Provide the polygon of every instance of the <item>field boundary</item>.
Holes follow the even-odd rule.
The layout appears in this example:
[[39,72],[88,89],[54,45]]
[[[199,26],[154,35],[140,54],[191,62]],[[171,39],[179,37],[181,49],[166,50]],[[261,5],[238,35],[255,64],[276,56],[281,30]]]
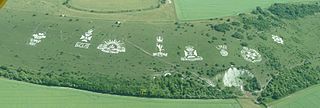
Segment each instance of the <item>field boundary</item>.
[[153,5],[148,8],[142,8],[134,9],[122,10],[114,11],[116,10],[110,11],[94,10],[92,8],[92,10],[80,8],[78,7],[76,7],[71,4],[70,3],[71,0],[67,0],[62,4],[65,6],[70,9],[79,11],[88,12],[94,13],[107,14],[122,13],[140,12],[145,11],[153,10],[158,9],[160,8],[162,4],[161,5],[160,0],[157,0],[160,2],[156,5]]

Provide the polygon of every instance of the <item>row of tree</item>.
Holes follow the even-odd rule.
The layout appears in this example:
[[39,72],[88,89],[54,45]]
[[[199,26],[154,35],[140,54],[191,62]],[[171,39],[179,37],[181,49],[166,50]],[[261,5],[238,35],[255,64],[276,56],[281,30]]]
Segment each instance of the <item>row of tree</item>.
[[4,66],[0,66],[0,76],[2,76],[11,79],[49,86],[56,86],[69,87],[86,90],[102,93],[105,93],[121,95],[134,96],[164,98],[188,98],[192,99],[199,98],[205,99],[222,98],[233,98],[237,96],[236,91],[239,89],[226,87],[228,88],[213,87],[209,86],[205,81],[198,79],[200,78],[193,77],[191,73],[186,73],[187,77],[182,77],[186,75],[179,74],[175,74],[164,76],[159,76],[154,79],[147,77],[142,80],[129,79],[129,78],[116,77],[110,78],[103,76],[91,78],[79,73],[75,72],[47,72],[39,72],[29,71],[21,68],[17,68]]
[[268,8],[269,11],[274,14],[280,17],[280,18],[291,19],[302,18],[309,15],[314,15],[316,13],[320,12],[320,7],[318,3],[310,4],[283,4],[277,3]]

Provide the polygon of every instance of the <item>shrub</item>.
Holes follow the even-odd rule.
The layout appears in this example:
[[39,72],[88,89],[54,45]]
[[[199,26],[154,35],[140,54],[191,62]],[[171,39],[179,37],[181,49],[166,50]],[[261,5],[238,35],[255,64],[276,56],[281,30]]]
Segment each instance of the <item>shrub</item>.
[[240,22],[231,22],[231,25],[236,26],[240,26]]
[[213,29],[219,32],[224,32],[224,33],[228,31],[230,31],[231,27],[229,24],[225,23],[221,24],[220,24],[212,26]]
[[239,39],[243,39],[244,37],[241,33],[237,32],[235,32],[235,33],[231,35],[233,37]]
[[248,43],[244,42],[243,42],[239,44],[242,46],[245,47],[249,46],[248,45]]

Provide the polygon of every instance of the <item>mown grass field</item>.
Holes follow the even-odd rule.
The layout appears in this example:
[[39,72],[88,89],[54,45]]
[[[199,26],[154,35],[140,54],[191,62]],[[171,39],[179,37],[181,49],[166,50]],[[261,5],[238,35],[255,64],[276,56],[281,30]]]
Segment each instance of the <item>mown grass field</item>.
[[178,19],[183,20],[197,20],[204,19],[217,18],[236,15],[240,13],[244,13],[249,12],[256,8],[257,6],[264,7],[264,8],[269,6],[274,3],[284,3],[297,2],[314,1],[318,1],[316,0],[240,0],[191,0],[175,0],[176,14],[177,12]]
[[90,10],[103,11],[110,11],[125,10],[129,10],[140,9],[149,8],[153,6],[158,6],[160,2],[158,1],[160,0],[80,0],[82,1],[76,0],[70,0],[69,4],[75,7],[82,9]]
[[268,104],[270,106],[273,108],[308,108],[315,108],[319,106],[320,105],[319,101],[320,99],[320,95],[319,91],[320,89],[320,85],[316,85],[312,86],[303,90],[297,92],[282,99],[278,100],[275,101]]
[[[174,21],[176,18],[175,11],[173,3],[169,4],[163,5],[159,8],[151,10],[139,12],[120,13],[108,14],[99,13],[85,12],[77,10],[67,8],[65,5],[61,5],[67,0],[58,0],[52,1],[44,0],[46,1],[28,0],[11,0],[7,2],[6,10],[7,9],[37,14],[51,13],[49,14],[55,16],[63,15],[67,15],[70,17],[82,18],[95,19],[111,20],[130,21]],[[79,4],[83,3],[82,1],[76,0],[78,5]],[[123,2],[119,2],[119,5],[122,5]],[[74,1],[70,0],[71,4]],[[114,10],[117,11],[121,11],[119,8],[118,10]],[[155,0],[148,0],[151,1],[157,1]],[[136,1],[138,0],[134,0],[132,1]],[[110,7],[109,5],[106,7]],[[91,5],[95,6],[94,4]],[[113,5],[116,6],[118,5]]]
[[94,93],[83,91],[66,88],[48,87],[31,84],[15,81],[0,78],[0,107],[5,108],[58,108],[56,107],[63,108],[151,108],[149,107],[156,108],[241,108],[239,104],[234,99],[224,100],[185,100],[163,99],[158,99],[140,98],[120,96],[101,94]]

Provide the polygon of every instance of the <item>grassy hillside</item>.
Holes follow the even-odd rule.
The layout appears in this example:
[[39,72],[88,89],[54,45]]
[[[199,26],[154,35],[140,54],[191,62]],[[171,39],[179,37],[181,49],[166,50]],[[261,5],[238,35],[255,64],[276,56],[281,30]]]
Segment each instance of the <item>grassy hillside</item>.
[[[306,87],[319,83],[319,56],[318,43],[320,7],[318,2],[312,2],[306,5],[298,4],[276,4],[267,9],[257,8],[250,13],[216,19],[196,21],[183,21],[177,22],[172,19],[172,11],[160,11],[161,9],[168,10],[170,6],[159,9],[160,13],[145,12],[118,14],[101,14],[76,11],[62,5],[63,0],[52,1],[46,0],[39,2],[35,0],[28,1],[22,0],[10,0],[5,8],[0,11],[0,24],[1,30],[6,32],[0,32],[0,61],[0,76],[12,79],[45,85],[69,87],[103,93],[146,97],[167,98],[187,98],[198,99],[217,98],[221,99],[241,97],[257,99],[262,102],[281,98]],[[245,91],[241,91],[240,87],[228,87],[224,85],[223,78],[225,71],[232,67],[249,70],[254,78],[245,81],[243,85]],[[108,54],[96,49],[100,44],[113,39],[120,40],[127,49],[125,53],[113,54]],[[184,57],[184,50],[187,45],[194,46],[199,56],[204,57],[203,61],[181,61],[180,57]],[[80,41],[80,37],[90,29],[94,29],[90,49],[74,48],[75,44]],[[241,53],[243,47],[248,47],[260,53],[262,60],[254,63],[246,61]],[[164,47],[169,56],[161,58],[152,56],[152,53],[157,52],[156,38],[159,34],[164,37]],[[35,46],[28,45],[33,33],[45,32],[47,37]],[[216,48],[220,45],[226,45],[229,55],[225,57],[221,56],[220,51]],[[278,44],[272,39],[273,34],[279,36],[284,39],[284,44]],[[119,20],[121,24],[116,23]]]
[[82,91],[72,89],[40,86],[21,82],[13,81],[1,78],[0,79],[0,106],[4,108],[58,108],[56,107],[63,108],[110,108],[151,108],[149,107],[158,108],[195,108],[193,107],[202,108],[240,108],[240,106],[234,99],[224,100],[183,100],[159,99],[139,98],[119,96],[100,94]]
[[269,7],[271,4],[278,3],[286,3],[299,2],[314,1],[318,1],[316,0],[240,0],[242,1],[236,0],[175,0],[175,4],[178,17],[178,19],[183,20],[196,20],[203,19],[218,18],[222,17],[238,15],[240,13],[244,13],[252,11],[252,10],[258,6],[265,8]]

